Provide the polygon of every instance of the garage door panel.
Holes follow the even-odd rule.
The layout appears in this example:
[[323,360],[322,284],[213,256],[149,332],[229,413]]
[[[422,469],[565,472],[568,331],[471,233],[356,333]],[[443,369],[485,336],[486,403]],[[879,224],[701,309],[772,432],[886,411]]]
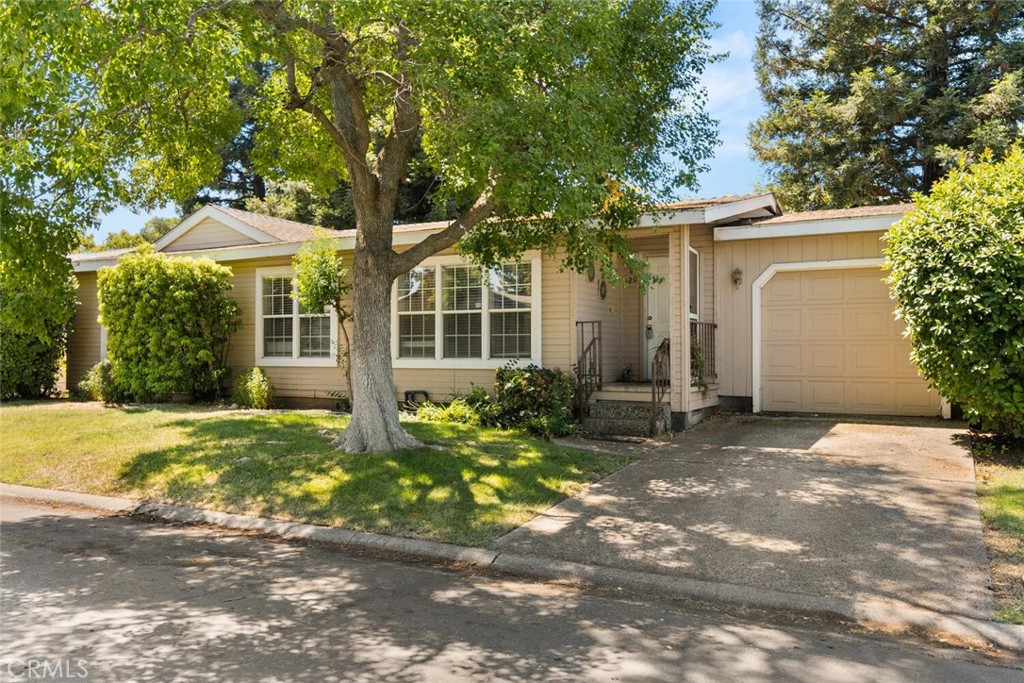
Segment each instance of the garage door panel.
[[902,381],[896,380],[894,384],[894,393],[896,398],[897,414],[916,415],[923,414],[933,414],[939,407],[939,398],[935,390],[930,390],[923,381]]
[[812,376],[819,377],[835,376],[842,377],[845,373],[844,345],[840,343],[830,344],[808,344],[803,346],[803,367],[806,373]]
[[851,380],[845,383],[847,390],[847,408],[845,412],[861,414],[892,414],[895,409],[895,398],[892,391],[892,382],[888,380],[871,381],[861,380]]
[[886,348],[879,348],[878,343],[864,342],[858,342],[844,345],[847,361],[847,367],[852,375],[859,377],[876,378],[889,378],[893,376],[896,365],[897,354],[891,352]]
[[762,302],[762,372],[761,383],[762,407],[766,410],[801,412],[917,415],[938,415],[939,396],[928,388],[909,359],[910,342],[902,336],[904,324],[894,318],[894,308],[881,272],[876,268],[823,271],[798,271],[777,274],[764,288]]
[[797,375],[802,374],[803,366],[803,349],[800,345],[794,344],[785,345],[781,344],[773,344],[766,346],[763,356],[763,362],[765,373],[772,376]]
[[770,309],[763,312],[763,333],[766,343],[776,339],[792,340],[801,337],[801,315],[799,310]]
[[783,411],[798,411],[803,402],[801,394],[802,390],[802,382],[798,380],[780,379],[766,382],[765,393],[766,400],[777,407],[772,409]]
[[816,412],[845,412],[845,387],[843,381],[809,379],[804,382],[804,391],[802,392],[803,404],[817,406]]
[[793,275],[791,274],[783,274],[773,278],[765,287],[765,293],[775,302],[781,303],[799,301],[801,298],[801,283],[798,277],[784,277],[781,275]]
[[846,301],[858,301],[865,300],[873,302],[889,297],[888,286],[884,281],[884,274],[879,269],[866,269],[859,271],[847,271],[846,288]]
[[844,306],[844,321],[845,337],[851,339],[866,339],[891,341],[892,333],[891,312],[879,311],[877,305],[867,305],[862,304],[851,306]]
[[824,340],[842,339],[844,326],[844,315],[842,309],[837,309],[833,306],[828,307],[810,306],[804,308],[802,312],[802,338],[809,340],[815,339]]
[[828,271],[804,273],[804,283],[802,289],[804,301],[834,301],[843,297],[844,285],[844,277],[842,273]]

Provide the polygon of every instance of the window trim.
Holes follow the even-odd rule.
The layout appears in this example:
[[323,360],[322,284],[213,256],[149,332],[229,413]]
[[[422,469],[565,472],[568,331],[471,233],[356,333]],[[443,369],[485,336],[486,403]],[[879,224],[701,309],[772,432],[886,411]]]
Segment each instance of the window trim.
[[262,282],[264,277],[274,277],[289,276],[294,282],[295,274],[294,269],[288,265],[279,267],[259,268],[255,269],[255,314],[254,362],[256,366],[277,367],[333,367],[337,366],[338,340],[338,323],[337,312],[333,306],[328,307],[331,321],[331,354],[326,357],[302,357],[298,355],[301,346],[298,301],[293,307],[293,342],[292,357],[275,356],[271,357],[263,356],[263,341],[264,326]]
[[[697,286],[695,294],[696,310],[693,312],[689,312],[689,300],[687,303],[689,321],[700,321],[701,297],[701,253],[695,248],[688,245],[688,259],[690,254],[696,256],[696,276],[695,281]],[[694,296],[694,292],[690,292],[690,297]]]
[[542,264],[540,252],[533,250],[523,254],[521,262],[530,264],[531,272],[531,354],[529,358],[490,358],[490,322],[491,314],[489,293],[485,293],[481,309],[481,358],[466,358],[460,359],[443,357],[443,318],[440,292],[442,277],[438,267],[456,265],[477,265],[459,255],[437,256],[423,260],[417,267],[433,267],[438,270],[435,274],[435,285],[438,289],[435,298],[435,356],[431,358],[399,358],[398,278],[392,283],[391,312],[391,351],[393,368],[476,369],[493,370],[510,363],[523,366],[532,365],[542,366]]

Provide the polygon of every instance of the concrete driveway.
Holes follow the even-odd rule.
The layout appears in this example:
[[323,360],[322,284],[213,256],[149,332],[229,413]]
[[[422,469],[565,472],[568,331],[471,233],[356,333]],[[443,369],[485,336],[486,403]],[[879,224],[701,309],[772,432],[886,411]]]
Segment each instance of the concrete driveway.
[[495,542],[497,548],[561,559],[801,594],[853,600],[881,600],[983,619],[991,616],[990,578],[979,516],[971,458],[962,443],[963,431],[938,421],[894,424],[873,424],[820,419],[733,417],[709,420]]

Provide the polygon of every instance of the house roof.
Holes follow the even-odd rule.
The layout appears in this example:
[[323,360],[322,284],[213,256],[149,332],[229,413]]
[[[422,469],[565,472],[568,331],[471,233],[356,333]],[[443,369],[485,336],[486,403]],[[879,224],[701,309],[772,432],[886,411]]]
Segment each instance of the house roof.
[[914,209],[914,204],[909,203],[889,205],[855,207],[843,209],[810,211],[784,214],[778,216],[762,219],[753,219],[753,225],[770,225],[786,223],[813,221],[822,221],[863,217],[874,216],[901,215]]
[[[155,243],[154,249],[160,253],[207,218],[217,221],[247,236],[253,243],[175,250],[174,254],[190,254],[221,259],[255,258],[293,254],[302,243],[314,239],[318,228],[312,225],[214,205],[206,205],[182,221]],[[777,215],[781,210],[772,194],[746,194],[684,200],[657,205],[651,213],[642,217],[639,228],[687,223],[719,224],[740,219],[756,220]],[[396,244],[413,244],[422,239],[414,233],[427,233],[445,229],[451,221],[440,221],[394,225]],[[71,255],[77,270],[93,270],[116,263],[119,258],[133,249]],[[340,249],[352,249],[356,230],[329,231],[330,236],[338,240]]]
[[[308,241],[315,237],[316,226],[289,220],[277,218],[228,207],[212,206],[215,210],[228,215],[270,236],[279,242],[289,242]],[[331,231],[340,233],[355,231]]]
[[697,198],[668,203],[660,204],[656,208],[663,210],[684,210],[699,209],[750,200],[770,196],[763,193],[751,193],[742,195],[729,195],[707,198]]
[[752,217],[714,228],[715,241],[723,241],[833,234],[886,231],[900,216],[914,209],[914,204],[895,204],[893,205],[858,207],[844,209],[801,212],[765,218]]
[[103,260],[116,259],[127,254],[135,251],[135,248],[121,248],[108,250],[76,253],[71,255],[71,259],[76,262],[98,261]]

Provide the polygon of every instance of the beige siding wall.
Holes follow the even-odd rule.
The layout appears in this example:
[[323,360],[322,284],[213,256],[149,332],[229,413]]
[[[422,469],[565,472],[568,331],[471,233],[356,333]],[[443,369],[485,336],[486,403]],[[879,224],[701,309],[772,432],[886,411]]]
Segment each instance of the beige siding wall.
[[74,327],[68,341],[67,360],[67,387],[73,390],[86,373],[100,360],[100,326],[98,319],[97,272],[77,273],[78,287],[76,294],[78,303],[74,318]]
[[197,224],[189,231],[163,249],[164,252],[171,252],[257,244],[255,240],[211,218],[207,218]]
[[[752,371],[752,284],[770,264],[778,263],[881,257],[883,248],[881,240],[884,232],[875,232],[735,241],[722,241],[714,243],[714,286],[717,292],[715,304],[715,319],[719,325],[716,338],[716,358],[719,381],[719,393],[724,396],[751,396],[753,384]],[[738,288],[733,284],[731,272],[737,267],[743,271],[743,282]]]
[[[242,370],[254,366],[256,355],[256,269],[291,265],[291,257],[284,256],[270,259],[239,261],[224,264],[232,268],[234,289],[232,295],[242,308],[242,326],[231,338],[228,352],[227,361],[235,376]],[[328,399],[328,392],[335,391],[349,392],[342,367],[263,367],[279,396],[289,398],[316,399]]]
[[[568,371],[573,363],[571,344],[572,321],[570,307],[571,274],[558,272],[558,260],[545,258],[542,264],[542,361],[545,367],[558,367]],[[253,366],[256,355],[255,323],[256,269],[290,265],[290,257],[231,263],[235,288],[233,295],[243,309],[243,326],[232,338],[228,358],[229,365],[236,371]],[[406,390],[426,390],[434,400],[445,400],[456,394],[468,393],[474,384],[491,389],[494,379],[494,370],[437,368],[422,369],[398,368],[393,371],[397,398],[402,399]],[[343,369],[316,367],[266,367],[266,372],[281,397],[314,399],[323,398],[331,391],[349,392]]]
[[[542,262],[542,361],[544,366],[570,371],[575,361],[574,342],[575,320],[574,273],[558,271],[559,258],[544,258]],[[232,269],[233,297],[241,306],[243,324],[230,340],[227,362],[235,374],[254,365],[256,356],[256,269],[291,265],[291,258],[286,256],[266,259],[229,262],[225,264]],[[81,303],[76,311],[75,330],[69,342],[68,375],[69,386],[74,386],[99,359],[98,302],[96,292],[96,273],[78,273],[78,298]],[[394,371],[396,394],[401,399],[406,390],[427,390],[434,399],[443,400],[455,394],[468,392],[474,384],[492,388],[494,370],[436,368],[426,369],[401,368]],[[265,371],[270,378],[279,396],[286,398],[325,399],[330,391],[349,392],[343,369],[328,367],[265,367]],[[618,302],[623,292],[614,288],[609,290],[609,299]],[[596,294],[597,282],[590,287]],[[617,302],[614,307],[617,317],[619,309]],[[630,310],[636,312],[635,300]]]

